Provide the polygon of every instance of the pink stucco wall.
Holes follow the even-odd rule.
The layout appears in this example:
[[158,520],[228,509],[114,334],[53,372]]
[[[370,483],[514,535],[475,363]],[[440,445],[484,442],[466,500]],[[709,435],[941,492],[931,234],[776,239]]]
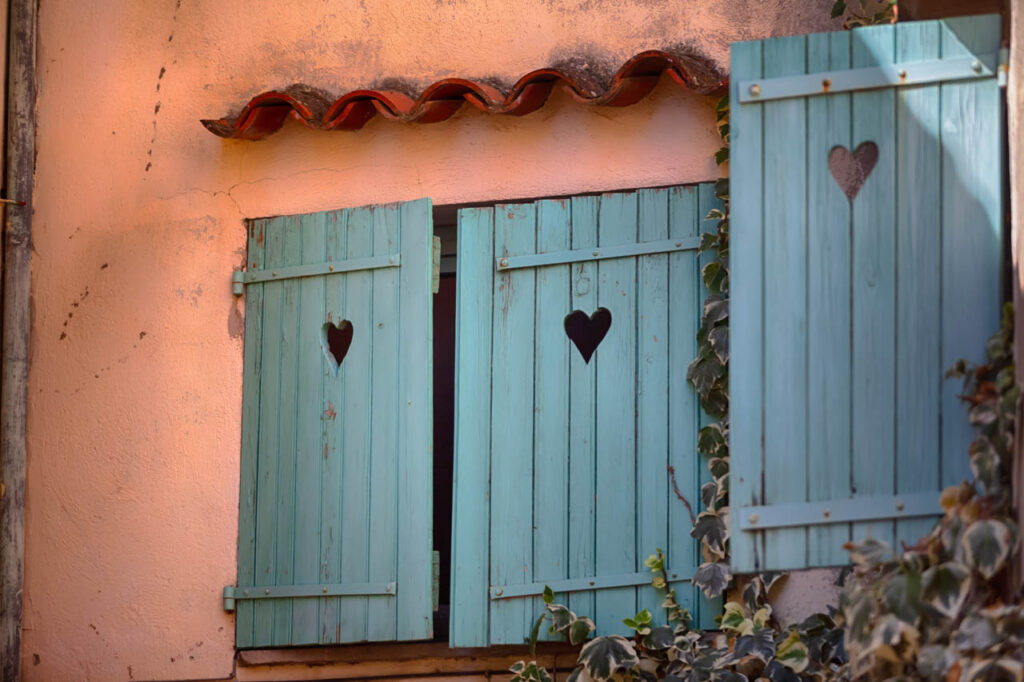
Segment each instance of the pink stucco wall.
[[34,250],[25,608],[23,655],[26,680],[196,679],[230,676],[233,663],[233,618],[221,610],[220,590],[235,579],[242,352],[242,300],[230,295],[230,271],[244,261],[244,218],[431,196],[439,204],[694,182],[716,178],[713,99],[684,92],[666,79],[649,99],[627,109],[587,109],[557,93],[547,108],[523,118],[489,117],[467,107],[451,121],[431,126],[404,126],[377,119],[357,133],[319,133],[292,124],[262,143],[224,141],[203,130],[198,119],[221,116],[264,89],[302,82],[337,93],[397,76],[420,86],[447,75],[506,79],[577,54],[613,68],[638,51],[689,43],[724,64],[730,40],[821,29],[828,25],[827,2],[728,0],[399,0],[242,2],[238,0],[48,0],[40,5],[38,161]]

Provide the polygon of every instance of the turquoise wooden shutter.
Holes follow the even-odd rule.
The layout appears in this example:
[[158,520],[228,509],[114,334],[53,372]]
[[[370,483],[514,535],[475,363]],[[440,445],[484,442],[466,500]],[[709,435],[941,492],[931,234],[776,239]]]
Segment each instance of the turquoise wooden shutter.
[[863,28],[850,31],[733,44],[731,61],[732,191],[731,439],[732,563],[735,572],[846,564],[843,542],[870,536],[889,542],[914,542],[929,529],[939,511],[938,491],[970,476],[967,449],[972,437],[955,382],[943,381],[943,374],[959,357],[982,361],[985,341],[998,327],[1002,226],[1002,118],[999,85],[1000,23],[996,15]]
[[[700,560],[689,514],[673,492],[668,467],[673,466],[680,490],[696,506],[706,467],[695,447],[702,417],[696,395],[686,380],[687,364],[696,356],[696,336],[703,297],[697,246],[700,231],[714,227],[702,219],[717,204],[710,184],[460,210],[457,277],[456,423],[451,632],[451,645],[521,644],[543,606],[540,596],[546,584],[577,613],[595,618],[602,632],[624,632],[621,620],[644,608],[664,617],[643,560],[661,546],[681,603],[707,624],[716,610],[689,584]],[[567,336],[563,320],[575,309],[591,316],[599,307],[611,311],[611,325],[588,364]]]
[[[236,606],[236,641],[238,648],[378,640],[411,640],[432,638],[431,571],[432,438],[431,207],[428,199],[408,203],[250,221],[247,271],[235,277],[247,280],[241,491],[237,587],[225,589],[227,606]],[[351,326],[351,342],[339,366],[324,346],[325,323],[344,329],[346,320]]]

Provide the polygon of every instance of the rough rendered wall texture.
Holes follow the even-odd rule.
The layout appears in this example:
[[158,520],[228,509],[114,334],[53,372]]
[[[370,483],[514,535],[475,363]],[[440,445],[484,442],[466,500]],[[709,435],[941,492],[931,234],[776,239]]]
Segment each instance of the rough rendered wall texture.
[[544,110],[522,118],[493,118],[467,108],[450,121],[432,126],[404,126],[377,119],[358,133],[321,133],[292,124],[260,143],[219,140],[204,130],[197,120],[222,115],[262,90],[302,82],[334,92],[400,79],[414,89],[449,75],[512,81],[524,71],[576,58],[600,72],[641,50],[686,45],[724,64],[732,40],[829,28],[828,0],[364,0],[360,1],[284,0],[251,3],[234,0],[50,0],[41,3],[38,161],[33,273],[34,310],[30,388],[24,662],[25,680],[197,679],[228,676],[233,660],[232,618],[221,610],[220,589],[235,579],[242,350],[242,303],[230,294],[229,275],[244,259],[243,218],[431,196],[439,204],[703,181],[716,177],[713,101],[664,82],[649,99],[627,109],[586,109],[558,93]]

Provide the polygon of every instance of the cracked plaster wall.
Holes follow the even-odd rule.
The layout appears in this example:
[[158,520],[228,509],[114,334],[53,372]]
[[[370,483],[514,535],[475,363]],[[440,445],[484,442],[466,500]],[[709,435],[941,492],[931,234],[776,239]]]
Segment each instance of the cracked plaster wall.
[[320,133],[289,123],[279,134],[259,143],[220,140],[200,127],[199,118],[220,116],[262,90],[302,82],[334,92],[398,78],[412,88],[452,75],[509,82],[529,70],[577,56],[610,70],[637,51],[686,44],[724,65],[729,41],[829,28],[828,0],[517,0],[362,0],[358,2],[201,0],[46,0],[40,10],[38,161],[34,253],[24,649],[24,680],[198,679],[230,676],[233,663],[233,619],[221,610],[220,590],[235,579],[242,359],[242,301],[230,296],[230,272],[244,260],[244,218],[431,196],[439,204],[694,182],[716,178],[713,99],[690,94],[665,81],[647,100],[627,109],[583,109],[559,93],[542,111],[521,118],[488,117],[467,107],[451,121],[431,126],[403,126],[376,119],[358,133]]

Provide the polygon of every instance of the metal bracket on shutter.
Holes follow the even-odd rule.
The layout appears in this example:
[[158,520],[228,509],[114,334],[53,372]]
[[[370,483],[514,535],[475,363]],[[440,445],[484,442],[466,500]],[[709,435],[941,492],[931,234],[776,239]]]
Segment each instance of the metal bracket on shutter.
[[689,237],[687,238],[581,249],[566,251],[503,257],[496,258],[496,271],[503,271],[521,268],[546,266],[607,259],[629,257],[690,250],[695,250],[699,247],[700,237]]
[[737,515],[741,532],[780,528],[908,518],[934,516],[941,516],[943,512],[939,503],[939,491],[894,496],[868,497],[803,503],[782,503],[764,506],[739,507]]
[[232,276],[233,294],[240,295],[244,292],[244,285],[255,283],[357,271],[400,266],[400,254],[388,255],[344,260],[326,263],[281,267],[274,270],[260,270],[234,271]]
[[739,85],[739,99],[741,103],[752,103],[789,98],[873,89],[995,77],[998,71],[1003,71],[998,54],[980,56],[909,62],[844,70],[742,81]]
[[354,583],[311,585],[244,586],[225,586],[223,593],[225,611],[235,611],[235,600],[249,599],[308,598],[317,597],[362,596],[374,595],[393,596],[397,594],[397,582],[380,583]]
[[[490,598],[493,600],[542,595],[546,586],[556,593],[562,593],[649,585],[653,579],[650,571],[644,572],[618,575],[551,581],[517,585],[490,586]],[[694,570],[684,572],[668,571],[668,583],[681,582],[693,580]]]
[[432,293],[436,295],[439,291],[441,268],[441,241],[440,237],[434,236],[432,242]]

